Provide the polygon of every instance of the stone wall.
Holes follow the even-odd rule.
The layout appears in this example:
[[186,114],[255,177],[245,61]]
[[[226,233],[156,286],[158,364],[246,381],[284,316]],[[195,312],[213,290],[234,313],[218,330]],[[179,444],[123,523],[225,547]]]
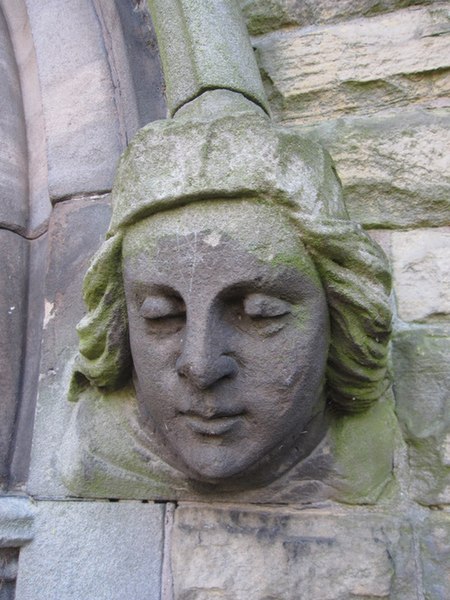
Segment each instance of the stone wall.
[[[146,122],[164,116],[161,76],[143,2],[97,0],[63,1],[21,0],[22,17],[3,1],[22,80],[26,72],[38,78],[41,104],[30,102],[34,92],[22,84],[25,123],[33,105],[41,117],[41,133],[27,124],[29,157],[34,156],[28,208],[33,207],[34,225],[25,229],[22,213],[2,230],[7,256],[30,257],[32,274],[26,330],[43,342],[29,482],[23,476],[27,452],[8,451],[22,466],[5,475],[5,496],[29,494],[34,500],[34,540],[20,550],[16,600],[114,600],[119,598],[177,600],[337,600],[387,598],[394,600],[445,600],[450,598],[450,363],[450,215],[449,176],[450,14],[447,2],[390,0],[239,0],[252,38],[274,119],[323,144],[333,156],[352,218],[362,223],[390,256],[393,268],[395,325],[391,359],[398,424],[392,482],[373,505],[326,503],[308,506],[136,501],[107,498],[97,500],[73,498],[58,476],[56,453],[72,410],[60,391],[76,344],[75,325],[83,313],[80,284],[89,259],[100,243],[108,225],[110,192],[117,159],[134,132]],[[17,548],[32,537],[29,532],[18,541],[11,532],[4,534],[0,552],[0,598],[10,598],[17,567]],[[18,511],[11,516],[0,498],[0,526],[17,531]],[[27,42],[25,26],[31,31],[34,62],[17,59]],[[35,343],[28,342],[29,382],[38,356]],[[52,199],[51,217],[42,197]],[[26,431],[25,416],[15,424]],[[14,239],[18,250],[7,250]],[[45,171],[45,195],[40,192]]]

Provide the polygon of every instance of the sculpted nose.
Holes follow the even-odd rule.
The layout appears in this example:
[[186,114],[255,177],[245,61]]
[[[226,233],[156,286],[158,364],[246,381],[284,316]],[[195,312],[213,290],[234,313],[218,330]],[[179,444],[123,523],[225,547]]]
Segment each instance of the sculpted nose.
[[232,357],[223,353],[210,340],[202,343],[197,340],[191,340],[191,342],[185,343],[181,354],[176,363],[176,370],[179,376],[185,377],[194,385],[200,389],[206,389],[212,386],[217,382],[225,378],[232,378],[237,374],[238,368],[236,360]]

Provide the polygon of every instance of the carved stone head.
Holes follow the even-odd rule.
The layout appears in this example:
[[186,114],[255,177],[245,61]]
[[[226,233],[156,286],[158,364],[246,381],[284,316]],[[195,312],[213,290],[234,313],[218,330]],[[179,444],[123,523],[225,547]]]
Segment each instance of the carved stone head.
[[318,445],[326,432],[328,407],[347,412],[363,411],[376,401],[386,387],[386,351],[390,328],[389,273],[383,253],[359,227],[349,221],[341,199],[340,186],[328,157],[320,147],[274,125],[248,101],[233,92],[210,92],[178,112],[177,118],[152,124],[139,133],[122,159],[114,189],[113,214],[109,235],[85,278],[85,298],[89,311],[79,326],[80,348],[72,381],[71,398],[76,400],[87,386],[109,391],[133,382],[142,426],[153,438],[161,458],[191,479],[215,483],[234,480],[248,486],[269,479],[306,457]]

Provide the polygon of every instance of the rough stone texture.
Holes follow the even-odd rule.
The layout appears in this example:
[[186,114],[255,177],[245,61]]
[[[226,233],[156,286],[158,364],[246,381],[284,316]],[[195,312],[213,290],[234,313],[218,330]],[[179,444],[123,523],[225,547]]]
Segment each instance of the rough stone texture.
[[217,89],[226,89],[242,93],[254,101],[268,111],[268,105],[248,35],[237,5],[229,0],[219,0],[200,4],[195,0],[185,0],[181,3],[176,0],[147,0],[149,5],[157,33],[164,73],[169,114],[173,115],[179,108],[206,90]]
[[450,328],[437,327],[414,329],[399,332],[394,339],[393,352],[394,376],[396,386],[397,413],[408,445],[409,462],[411,470],[410,492],[419,503],[431,505],[450,504],[450,365],[448,360],[450,349]]
[[423,111],[419,109],[399,112],[386,113],[371,117],[341,119],[299,129],[301,133],[323,144],[330,152],[343,185],[345,202],[353,219],[368,226],[392,228],[399,227],[448,225],[450,221],[450,157],[448,151],[450,144],[450,117],[444,110]]
[[392,517],[364,512],[347,513],[323,509],[313,509],[297,512],[287,509],[260,509],[235,506],[219,508],[183,504],[176,510],[172,546],[172,562],[175,600],[210,600],[215,597],[230,600],[297,600],[301,597],[310,600],[337,600],[377,598],[394,598],[398,600],[410,600],[415,597],[411,542],[409,529]]
[[5,496],[0,498],[0,548],[8,548],[19,547],[30,541],[33,537],[34,533],[33,523],[34,519],[34,508],[28,498],[24,497]]
[[19,560],[19,575],[17,581],[16,600],[123,600],[128,598],[135,600],[159,600],[160,596],[164,508],[160,505],[138,503],[80,502],[39,502],[37,507],[36,536],[32,543],[22,549]]
[[0,226],[22,231],[26,229],[28,218],[28,182],[27,143],[20,80],[13,48],[4,16],[0,6],[0,128],[2,140],[0,146]]
[[15,590],[15,581],[17,576],[18,556],[18,549],[12,548],[0,549],[0,600],[14,600]]
[[432,4],[435,0],[312,0],[239,0],[250,33],[256,35],[277,29],[283,26],[299,26],[314,25],[341,20],[346,18],[358,16],[371,16],[378,13],[387,12],[408,6]]
[[0,255],[2,259],[2,267],[0,271],[0,373],[1,396],[0,411],[0,485],[7,482],[9,475],[9,457],[13,438],[20,395],[20,384],[22,373],[22,366],[26,327],[27,298],[28,246],[29,242],[19,235],[7,230],[0,230]]
[[450,584],[450,572],[449,568],[450,560],[450,512],[438,512],[431,515],[423,521],[419,534],[420,538],[419,546],[420,548],[420,564],[422,575],[425,600],[445,600],[449,598]]
[[27,7],[35,44],[46,127],[49,185],[50,196],[55,199],[78,193],[111,189],[115,165],[125,143],[117,111],[114,89],[99,22],[93,3],[88,0],[80,0],[74,3],[61,0],[43,2],[39,0],[26,0]]
[[447,74],[450,63],[450,43],[448,5],[443,3],[424,8],[411,8],[389,14],[314,29],[292,30],[263,37],[255,40],[260,66],[268,81],[269,99],[279,119],[306,123],[360,113],[367,115],[385,108],[415,104],[437,105],[448,102],[449,81]]
[[95,199],[81,199],[59,204],[54,210],[50,227],[48,274],[46,281],[44,326],[40,378],[29,485],[31,492],[38,495],[64,494],[64,490],[55,474],[55,450],[59,445],[72,408],[66,399],[66,385],[71,366],[68,362],[73,357],[78,342],[75,327],[84,312],[81,293],[82,281],[91,257],[103,239],[110,216],[109,203],[109,196]]
[[406,321],[420,321],[450,318],[450,227],[439,230],[428,229],[405,232],[396,232],[392,234],[392,250],[394,278],[399,317]]

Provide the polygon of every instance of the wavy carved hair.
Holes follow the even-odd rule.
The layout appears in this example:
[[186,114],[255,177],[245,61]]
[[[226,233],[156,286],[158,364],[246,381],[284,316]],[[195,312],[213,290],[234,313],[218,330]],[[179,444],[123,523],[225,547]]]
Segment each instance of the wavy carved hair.
[[[330,315],[331,334],[326,375],[328,401],[335,407],[349,413],[362,412],[371,406],[383,393],[389,385],[387,362],[389,337],[391,330],[391,313],[389,301],[391,282],[389,267],[384,253],[360,226],[349,221],[330,219],[312,219],[291,211],[291,217],[315,265],[325,291]],[[118,389],[130,381],[132,370],[132,361],[128,333],[128,323],[121,265],[123,233],[117,233],[103,244],[95,256],[84,280],[83,293],[88,312],[77,327],[80,340],[69,392],[69,399],[77,400],[82,392],[91,385],[105,391]]]

